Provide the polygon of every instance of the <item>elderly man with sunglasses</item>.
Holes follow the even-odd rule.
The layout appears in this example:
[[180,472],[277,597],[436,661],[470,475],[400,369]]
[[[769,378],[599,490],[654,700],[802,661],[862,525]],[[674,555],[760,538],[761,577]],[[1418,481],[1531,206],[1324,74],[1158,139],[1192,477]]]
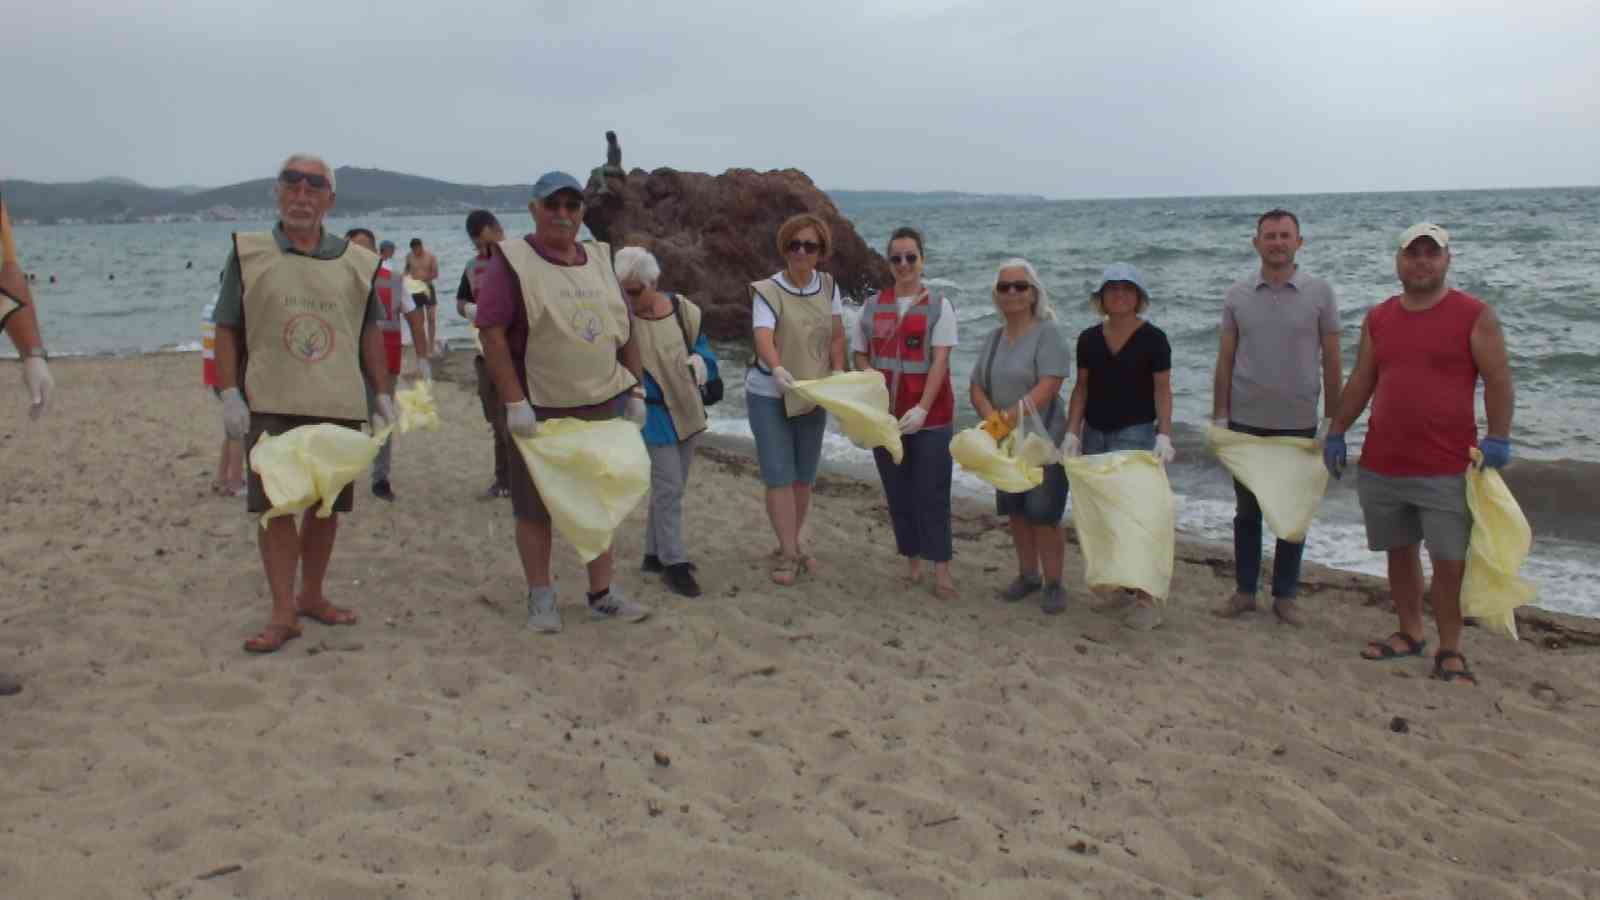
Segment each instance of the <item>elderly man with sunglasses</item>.
[[[380,264],[376,253],[325,230],[322,222],[335,202],[335,175],[319,157],[297,153],[282,163],[274,189],[280,219],[270,232],[235,233],[213,317],[216,326],[215,353],[225,429],[230,437],[244,440],[247,455],[261,437],[279,434],[301,425],[327,422],[358,429],[369,414],[363,371],[376,397],[373,431],[396,419],[383,341],[376,324],[383,314],[373,285]],[[291,516],[274,517],[257,536],[272,599],[270,624],[244,643],[246,651],[269,654],[301,635],[300,617],[331,625],[354,625],[357,614],[331,604],[322,590],[337,531],[338,515],[320,518],[307,509],[298,532]],[[247,510],[256,516],[271,508],[259,475],[248,473]],[[336,500],[335,513],[351,511],[353,490],[348,485]]]
[[[566,417],[599,422],[623,415],[643,426],[646,415],[640,351],[633,332],[631,313],[621,293],[607,244],[578,241],[584,206],[582,187],[568,172],[548,172],[534,184],[529,208],[535,223],[535,232],[496,243],[474,294],[485,363],[506,408],[506,427],[513,437],[533,437],[540,421]],[[551,574],[552,520],[520,452],[509,453],[508,482],[515,521],[516,542],[527,585],[528,627],[540,633],[558,633],[563,627]],[[649,617],[650,609],[623,596],[612,584],[613,558],[610,550],[587,564],[589,617],[637,622]]]

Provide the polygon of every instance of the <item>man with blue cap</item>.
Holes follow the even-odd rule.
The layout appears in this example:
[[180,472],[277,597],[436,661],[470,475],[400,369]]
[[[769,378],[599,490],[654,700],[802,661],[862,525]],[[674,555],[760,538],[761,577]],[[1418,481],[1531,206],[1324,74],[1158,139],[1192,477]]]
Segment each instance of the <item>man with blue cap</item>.
[[[581,185],[572,175],[553,170],[535,182],[529,207],[536,227],[533,233],[499,242],[478,281],[475,319],[483,345],[485,363],[506,410],[506,426],[514,437],[532,437],[540,421],[566,417],[598,422],[624,415],[642,425],[645,418],[641,355],[632,332],[631,315],[613,270],[610,248],[604,243],[579,241],[585,203]],[[508,482],[516,525],[516,541],[528,588],[528,627],[542,633],[560,632],[562,625],[550,569],[553,523],[520,452],[508,454]],[[650,609],[625,597],[612,584],[613,562],[610,550],[587,564],[589,617],[637,622],[649,616]]]

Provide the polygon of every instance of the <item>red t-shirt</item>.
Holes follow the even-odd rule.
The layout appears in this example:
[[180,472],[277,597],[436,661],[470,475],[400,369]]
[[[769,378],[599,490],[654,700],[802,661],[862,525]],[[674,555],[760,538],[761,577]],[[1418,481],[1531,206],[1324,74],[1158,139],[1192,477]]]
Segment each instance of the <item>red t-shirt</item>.
[[1368,312],[1367,327],[1377,371],[1377,383],[1360,466],[1381,475],[1392,477],[1444,476],[1463,473],[1470,463],[1469,450],[1476,445],[1475,392],[1479,374],[1470,346],[1471,332],[1485,304],[1453,288],[1432,308],[1420,311],[1405,310],[1397,294]]

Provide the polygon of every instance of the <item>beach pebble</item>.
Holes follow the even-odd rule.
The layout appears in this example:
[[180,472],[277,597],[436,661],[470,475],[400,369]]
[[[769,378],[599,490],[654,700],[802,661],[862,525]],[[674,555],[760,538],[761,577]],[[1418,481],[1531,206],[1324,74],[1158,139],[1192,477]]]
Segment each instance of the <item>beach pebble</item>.
[[658,750],[653,752],[653,759],[656,765],[660,767],[669,767],[671,764],[671,758],[664,752]]
[[1409,733],[1409,721],[1403,717],[1396,716],[1391,719],[1389,725],[1389,729],[1393,732],[1399,734],[1404,734]]

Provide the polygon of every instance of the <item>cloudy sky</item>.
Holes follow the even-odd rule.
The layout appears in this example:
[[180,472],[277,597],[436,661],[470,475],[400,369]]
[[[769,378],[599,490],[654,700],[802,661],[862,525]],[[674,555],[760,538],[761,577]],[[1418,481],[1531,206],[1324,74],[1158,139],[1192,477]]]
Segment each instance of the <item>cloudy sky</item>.
[[332,161],[479,183],[525,182],[550,167],[581,172],[602,161],[604,129],[619,131],[628,167],[699,169],[799,167],[823,187],[1017,192],[1076,197],[1600,184],[1600,5],[1590,0],[1374,0],[1163,2],[1144,0],[843,0],[624,2],[283,2],[54,0],[6,6],[0,61],[6,115],[0,176],[54,181],[121,175],[152,184],[221,184],[269,174],[288,151],[317,151]]

